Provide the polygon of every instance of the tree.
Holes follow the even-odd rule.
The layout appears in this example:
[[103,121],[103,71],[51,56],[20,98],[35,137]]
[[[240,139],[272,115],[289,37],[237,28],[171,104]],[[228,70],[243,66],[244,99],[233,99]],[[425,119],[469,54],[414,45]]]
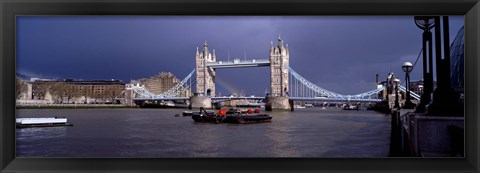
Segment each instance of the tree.
[[88,85],[84,85],[83,87],[82,85],[82,91],[80,92],[81,96],[83,96],[85,99],[84,103],[87,103],[87,98],[90,98],[88,97],[92,98],[93,96],[93,92]]
[[56,103],[63,103],[65,97],[68,90],[65,83],[61,82],[56,82],[50,86],[49,89],[49,90],[53,97]]
[[117,85],[109,85],[109,87],[108,85],[104,91],[106,98],[110,99],[113,102],[111,103],[115,103],[115,100],[123,91],[125,89]]
[[76,85],[72,84],[64,84],[64,91],[65,91],[63,96],[67,99],[67,103],[70,103],[70,100],[76,97],[77,97],[81,96],[82,92],[81,94],[80,92],[76,87]]
[[34,96],[33,100],[34,99],[44,100],[46,93],[49,89],[52,84],[51,83],[41,82],[40,82],[37,81],[32,84],[32,92]]

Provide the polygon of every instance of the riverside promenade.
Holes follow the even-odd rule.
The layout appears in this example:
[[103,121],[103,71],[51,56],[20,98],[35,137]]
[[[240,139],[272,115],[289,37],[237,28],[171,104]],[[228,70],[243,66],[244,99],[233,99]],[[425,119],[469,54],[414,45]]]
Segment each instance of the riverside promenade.
[[34,103],[24,104],[26,103],[20,104],[17,102],[16,108],[18,109],[27,108],[40,109],[47,108],[45,109],[56,108],[134,108],[137,106],[130,106],[123,104],[63,104],[45,103],[47,104],[41,103]]
[[390,156],[397,157],[464,157],[464,117],[427,116],[421,113],[415,113],[415,109],[401,109],[399,110],[392,110],[391,131]]

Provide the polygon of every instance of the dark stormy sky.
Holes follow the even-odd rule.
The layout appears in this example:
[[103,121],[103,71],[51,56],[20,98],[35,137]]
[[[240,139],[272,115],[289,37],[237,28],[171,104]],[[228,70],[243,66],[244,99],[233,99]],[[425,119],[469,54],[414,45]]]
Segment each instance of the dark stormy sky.
[[[375,89],[375,76],[378,72],[383,80],[390,70],[403,80],[404,74],[401,70],[402,63],[406,61],[414,63],[421,48],[421,30],[414,24],[412,16],[244,16],[109,16],[19,16],[17,20],[17,74],[30,77],[63,79],[68,78],[88,80],[99,79],[119,79],[125,81],[153,76],[163,71],[170,71],[181,80],[193,69],[196,47],[202,48],[206,40],[210,50],[215,49],[218,61],[234,57],[252,59],[268,58],[271,41],[275,44],[279,34],[290,49],[290,66],[307,79],[323,88],[343,94],[354,94]],[[262,95],[269,86],[269,68],[265,67],[249,68],[217,69],[217,90],[223,95],[242,91],[248,94]],[[452,42],[457,32],[464,24],[464,16],[450,16],[450,41]],[[421,58],[412,74],[412,80],[422,79]]]

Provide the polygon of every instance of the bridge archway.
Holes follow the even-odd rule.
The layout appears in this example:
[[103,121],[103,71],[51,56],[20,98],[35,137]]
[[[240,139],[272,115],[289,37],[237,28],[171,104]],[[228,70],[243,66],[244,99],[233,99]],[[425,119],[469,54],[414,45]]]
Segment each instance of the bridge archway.
[[210,97],[211,95],[211,89],[207,89],[206,95]]

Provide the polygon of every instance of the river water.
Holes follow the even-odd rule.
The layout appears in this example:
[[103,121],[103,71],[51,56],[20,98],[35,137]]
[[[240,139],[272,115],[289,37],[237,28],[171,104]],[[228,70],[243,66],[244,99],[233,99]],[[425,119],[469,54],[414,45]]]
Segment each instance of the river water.
[[123,108],[119,109],[17,109],[17,117],[67,117],[69,122],[75,125],[70,127],[49,127],[16,129],[16,151],[17,157],[153,157],[157,158],[188,157],[353,157],[387,157],[389,152],[390,130],[390,116],[372,111],[348,111],[331,108],[324,109],[316,108],[297,109],[293,112],[266,112],[273,116],[272,122],[256,124],[214,124],[194,123],[191,117],[174,117],[175,114],[181,113],[182,109],[132,109]]

